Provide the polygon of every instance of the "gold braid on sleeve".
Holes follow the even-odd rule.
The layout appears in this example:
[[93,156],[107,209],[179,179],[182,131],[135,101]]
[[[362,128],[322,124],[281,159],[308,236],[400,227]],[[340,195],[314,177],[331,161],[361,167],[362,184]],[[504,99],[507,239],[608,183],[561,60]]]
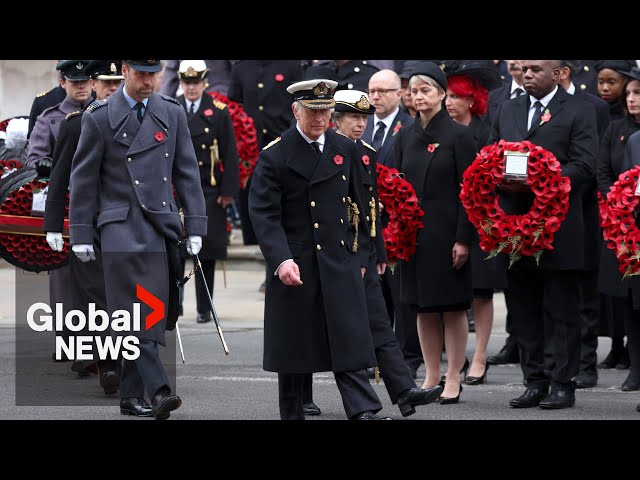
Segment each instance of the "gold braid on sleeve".
[[358,249],[358,231],[360,219],[359,217],[360,213],[359,209],[356,203],[349,197],[347,197],[347,213],[348,219],[351,224],[354,228],[355,233],[353,245],[352,250],[353,253],[356,253]]

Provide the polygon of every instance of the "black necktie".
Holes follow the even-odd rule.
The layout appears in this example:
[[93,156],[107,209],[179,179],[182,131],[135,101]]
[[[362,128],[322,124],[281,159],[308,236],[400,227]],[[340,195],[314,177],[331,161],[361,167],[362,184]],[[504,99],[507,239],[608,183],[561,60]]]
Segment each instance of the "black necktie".
[[193,116],[195,112],[195,104],[193,103],[191,103],[190,110],[190,112],[189,112],[191,116]]
[[543,105],[540,101],[536,101],[534,105],[535,109],[531,124],[531,125],[529,129],[530,131],[534,126],[539,124],[541,120],[542,114]]
[[310,144],[319,156],[320,155],[321,155],[320,145],[319,142],[315,141],[314,141],[310,143]]
[[515,96],[514,98],[518,98],[520,96],[525,93],[523,89],[521,88],[517,88],[514,90]]
[[378,121],[377,125],[377,129],[374,135],[372,145],[374,149],[379,150],[381,147],[383,142],[386,125],[383,121]]
[[144,105],[142,102],[138,102],[136,105],[137,111],[137,120],[140,122],[138,123],[142,123],[143,117],[143,111]]

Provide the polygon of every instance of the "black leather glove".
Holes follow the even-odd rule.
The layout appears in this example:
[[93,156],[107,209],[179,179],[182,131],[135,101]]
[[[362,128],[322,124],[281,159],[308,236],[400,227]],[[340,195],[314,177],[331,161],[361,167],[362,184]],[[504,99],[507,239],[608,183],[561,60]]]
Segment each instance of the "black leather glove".
[[39,177],[49,177],[51,172],[52,164],[52,160],[48,157],[42,157],[36,161],[35,166]]

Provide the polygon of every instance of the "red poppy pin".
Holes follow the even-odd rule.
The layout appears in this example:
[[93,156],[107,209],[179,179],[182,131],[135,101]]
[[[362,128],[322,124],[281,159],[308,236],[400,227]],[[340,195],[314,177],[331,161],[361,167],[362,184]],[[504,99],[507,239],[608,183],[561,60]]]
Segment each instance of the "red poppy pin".
[[367,155],[363,155],[362,158],[362,162],[366,165],[368,166],[370,163],[370,159]]
[[275,80],[279,82],[282,82],[284,80],[284,76],[281,74],[279,73],[275,75]]
[[334,163],[337,165],[342,165],[344,160],[342,156],[340,155],[335,155],[333,159]]
[[159,131],[155,133],[154,138],[159,142],[163,140],[164,140],[165,137],[163,132],[161,131]]
[[551,119],[551,115],[549,109],[546,109],[545,113],[541,116],[541,120],[540,125],[541,125],[547,122]]
[[204,112],[203,111],[204,115],[208,117],[213,115],[213,110],[211,109],[207,109]]
[[433,143],[428,145],[427,149],[429,153],[433,153],[436,149],[437,148],[439,147],[439,143]]
[[393,129],[393,133],[392,136],[395,136],[399,131],[402,127],[403,126],[400,120],[396,124]]
[[623,134],[620,138],[621,143],[623,140],[624,142],[624,136]]

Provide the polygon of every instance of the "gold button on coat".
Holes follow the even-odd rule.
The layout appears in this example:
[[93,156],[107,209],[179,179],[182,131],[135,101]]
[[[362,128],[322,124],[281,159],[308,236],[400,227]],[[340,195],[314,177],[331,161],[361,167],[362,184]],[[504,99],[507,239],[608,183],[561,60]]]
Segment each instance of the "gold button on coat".
[[314,228],[317,229],[319,228],[319,224],[318,223],[314,223]]
[[315,201],[311,201],[310,203],[311,207],[315,207],[316,205]]
[[264,88],[264,84],[262,83],[258,83],[258,88]]
[[318,243],[316,247],[318,251],[321,250],[321,245],[319,244]]

